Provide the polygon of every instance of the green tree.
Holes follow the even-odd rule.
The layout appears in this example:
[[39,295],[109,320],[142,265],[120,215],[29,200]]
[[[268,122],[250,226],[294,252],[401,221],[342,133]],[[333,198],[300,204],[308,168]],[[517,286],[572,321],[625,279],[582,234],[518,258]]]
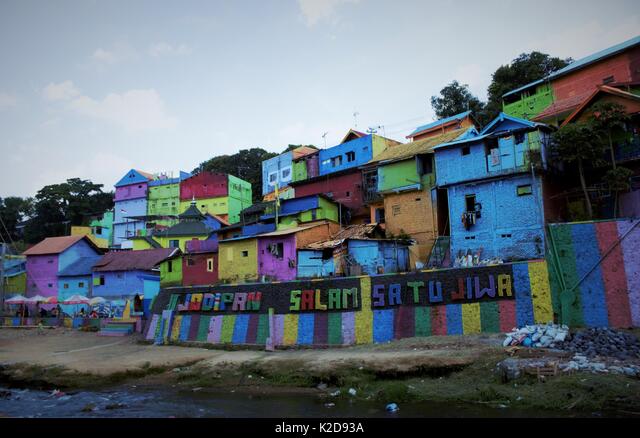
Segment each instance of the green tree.
[[611,102],[600,102],[593,106],[592,110],[593,116],[592,122],[596,131],[601,139],[606,142],[609,148],[613,169],[616,169],[616,164],[613,137],[624,129],[626,123],[630,118],[626,111],[625,107],[619,104]]
[[31,243],[37,242],[46,237],[65,235],[70,231],[70,226],[77,225],[87,225],[90,215],[103,212],[113,207],[113,193],[106,193],[102,191],[103,184],[96,184],[90,181],[77,178],[72,178],[63,183],[45,186],[36,194],[34,208],[34,217],[28,222],[25,233],[25,240]]
[[587,210],[588,219],[593,219],[593,211],[585,180],[585,168],[587,164],[595,167],[603,163],[602,157],[606,147],[600,140],[592,123],[578,123],[565,125],[553,134],[552,150],[557,156],[560,159],[566,163],[576,163],[577,165],[581,185],[585,199]]
[[225,173],[233,175],[251,183],[252,187],[253,202],[261,201],[262,195],[262,162],[277,155],[260,148],[252,148],[250,149],[244,149],[233,155],[223,155],[214,157],[206,161],[202,162],[198,168],[194,169],[194,174],[204,171]]
[[2,220],[2,224],[0,224],[0,236],[4,236],[4,239],[8,239],[7,243],[16,242],[22,238],[15,227],[21,222],[32,216],[34,209],[32,198],[8,197],[4,199],[0,198],[0,219]]
[[488,100],[486,109],[488,119],[494,119],[502,109],[502,96],[506,93],[538,80],[542,79],[550,74],[563,68],[573,61],[571,58],[563,59],[551,56],[537,51],[529,53],[523,53],[513,60],[509,64],[500,66],[492,75],[492,81],[488,88]]
[[460,84],[456,79],[440,90],[440,96],[431,96],[431,105],[438,119],[447,118],[466,111],[471,110],[474,115],[480,124],[486,123],[484,116],[484,106],[486,105],[470,92],[467,84]]
[[610,189],[614,194],[614,217],[618,217],[619,213],[619,193],[628,192],[631,188],[630,179],[634,172],[625,167],[615,167],[615,168],[608,170],[604,177],[604,179]]

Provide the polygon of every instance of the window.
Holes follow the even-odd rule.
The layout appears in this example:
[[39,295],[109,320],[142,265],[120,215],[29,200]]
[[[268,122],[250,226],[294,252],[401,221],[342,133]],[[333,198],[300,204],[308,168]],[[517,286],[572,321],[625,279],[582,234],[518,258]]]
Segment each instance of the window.
[[400,214],[401,213],[401,209],[400,205],[396,205],[392,206],[392,214],[395,216]]
[[209,272],[213,272],[213,265],[214,259],[212,258],[208,259],[207,260],[207,271]]
[[173,268],[172,261],[168,261],[167,266],[167,270],[169,273],[173,272]]
[[332,166],[335,167],[340,166],[342,163],[342,156],[340,155],[341,156],[333,157],[331,160]]
[[529,183],[528,185],[522,185],[517,187],[517,196],[522,196],[531,195],[532,193],[532,187]]
[[512,234],[502,234],[501,237],[504,238],[511,238],[512,236]]
[[53,259],[49,259],[47,262],[47,263],[52,264],[53,263]]
[[469,155],[470,153],[470,146],[467,146],[463,147],[461,151],[463,156],[465,155]]
[[346,197],[350,197],[350,193],[348,190],[346,193]]
[[102,233],[102,227],[96,227],[95,230],[95,234],[97,235],[101,235]]
[[64,289],[68,289],[69,288],[69,284],[68,283],[64,283],[63,287]]
[[105,285],[105,279],[104,275],[100,275],[99,280],[99,285]]
[[52,288],[53,286],[52,282],[51,284],[50,282],[48,285],[49,288]]
[[420,202],[421,200],[421,198],[415,198],[415,202]]
[[277,180],[277,172],[271,172],[269,175],[269,182],[273,185]]
[[195,264],[195,262],[193,258],[190,257],[186,259],[186,265],[189,266],[194,266]]
[[123,275],[120,273],[118,273],[117,276],[117,278],[121,279],[122,277],[123,279]]
[[355,161],[355,152],[351,151],[346,153],[346,157],[348,162],[352,162]]
[[469,212],[473,212],[475,211],[476,197],[473,193],[472,195],[466,195],[465,198],[466,211]]
[[178,248],[179,246],[179,240],[175,239],[169,241],[169,246],[172,248]]
[[525,138],[525,134],[523,133],[517,133],[514,135],[515,139],[515,144],[519,144],[523,143]]
[[385,209],[383,208],[377,208],[375,211],[375,216],[376,222],[380,224],[385,223]]
[[606,84],[614,82],[615,79],[613,75],[611,76],[610,76],[603,78],[603,84]]
[[284,181],[288,181],[286,180],[290,179],[291,172],[291,168],[289,166],[281,171],[281,179]]
[[246,250],[244,252],[243,250],[241,254],[242,256],[243,257],[248,257],[248,251]]
[[79,282],[78,285],[79,288],[84,288],[84,282]]

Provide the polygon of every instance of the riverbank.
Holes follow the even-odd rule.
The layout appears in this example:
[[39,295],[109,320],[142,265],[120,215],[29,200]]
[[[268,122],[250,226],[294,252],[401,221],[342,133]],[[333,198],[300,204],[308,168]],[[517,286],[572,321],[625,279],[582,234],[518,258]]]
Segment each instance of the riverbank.
[[61,390],[98,389],[125,383],[145,387],[169,386],[184,391],[262,394],[303,394],[317,397],[331,403],[346,399],[401,403],[425,401],[448,403],[470,403],[502,408],[548,410],[555,415],[562,412],[567,415],[595,410],[626,413],[630,416],[640,415],[640,379],[622,375],[582,373],[560,375],[541,381],[534,376],[524,376],[505,383],[496,371],[496,364],[512,355],[545,356],[543,350],[505,350],[502,346],[503,335],[441,336],[405,339],[385,344],[322,349],[292,349],[273,352],[237,349],[229,350],[174,346],[155,346],[142,342],[140,338],[104,338],[92,333],[56,328],[38,334],[37,330],[0,329],[0,377],[5,385]]

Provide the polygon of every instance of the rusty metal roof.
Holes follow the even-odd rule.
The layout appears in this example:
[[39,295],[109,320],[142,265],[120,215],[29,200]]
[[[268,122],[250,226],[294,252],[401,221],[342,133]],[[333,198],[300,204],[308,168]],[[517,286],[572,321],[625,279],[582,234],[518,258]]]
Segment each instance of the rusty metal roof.
[[107,253],[94,265],[94,271],[100,272],[115,271],[144,270],[151,270],[162,262],[176,255],[180,254],[179,248],[161,248],[156,249],[129,251],[119,251]]
[[76,243],[83,239],[99,253],[102,251],[90,239],[85,236],[61,236],[59,237],[50,237],[45,239],[22,253],[23,255],[30,256],[38,255],[57,254],[61,253]]
[[368,162],[368,164],[377,163],[384,161],[396,161],[410,158],[416,155],[430,153],[435,146],[453,141],[465,134],[469,128],[463,128],[444,133],[436,136],[404,144],[401,144],[387,149]]
[[343,243],[345,240],[352,239],[366,240],[384,237],[384,233],[378,223],[374,223],[372,224],[360,224],[347,226],[336,233],[330,240],[316,242],[308,245],[303,249],[316,249],[318,250],[328,248],[333,248]]

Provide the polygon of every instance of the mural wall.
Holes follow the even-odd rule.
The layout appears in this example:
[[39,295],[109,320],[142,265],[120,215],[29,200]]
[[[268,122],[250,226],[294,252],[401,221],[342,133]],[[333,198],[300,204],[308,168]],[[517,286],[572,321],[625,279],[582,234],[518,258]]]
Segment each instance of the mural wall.
[[146,333],[146,340],[158,342],[195,342],[245,344],[265,344],[270,337],[274,345],[343,345],[385,342],[406,337],[507,331],[525,324],[553,321],[553,308],[546,261],[533,261],[468,269],[454,269],[401,274],[231,286],[176,288],[164,289],[156,299]]

